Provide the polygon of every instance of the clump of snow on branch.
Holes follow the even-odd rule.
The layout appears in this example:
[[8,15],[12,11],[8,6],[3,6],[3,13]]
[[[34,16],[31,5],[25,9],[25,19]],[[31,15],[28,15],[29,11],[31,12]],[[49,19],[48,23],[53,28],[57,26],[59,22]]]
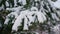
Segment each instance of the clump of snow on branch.
[[[14,20],[17,18],[20,13],[20,8],[21,10],[22,6],[20,7],[21,6],[13,8],[8,8],[5,10],[14,11],[12,12],[6,16],[6,20],[5,20],[4,24],[8,24],[8,23],[10,19],[9,17],[13,18],[15,19],[13,19],[12,23],[14,23]],[[14,18],[14,17],[15,17],[16,18]]]
[[[11,10],[15,12],[11,12],[11,13],[7,15],[5,22],[5,24],[8,24],[8,21],[11,19],[7,18],[11,16],[11,17],[15,16],[15,20],[16,18],[15,22],[13,21],[11,22],[14,22],[12,29],[13,30],[17,31],[18,30],[18,26],[21,26],[22,20],[23,18],[24,20],[24,25],[23,30],[28,30],[28,26],[30,26],[32,21],[33,22],[34,22],[36,18],[36,15],[39,22],[40,23],[44,23],[42,22],[46,21],[46,17],[41,11],[37,11],[39,10],[35,7],[32,7],[31,10],[27,9],[29,10],[20,11],[20,8],[19,10],[20,7],[16,7],[18,8],[7,8],[7,10]],[[19,12],[19,16],[18,14]],[[18,9],[18,10],[17,11],[17,9]],[[32,17],[32,15],[33,15],[33,16]],[[14,19],[13,18],[13,20],[14,20]],[[29,19],[29,20],[28,21],[28,19]],[[27,26],[27,24],[28,24],[28,25]]]
[[[28,26],[30,26],[31,22],[34,22],[35,18],[37,16],[37,19],[38,19],[39,23],[43,23],[46,19],[45,15],[41,12],[40,11],[37,11],[36,9],[38,8],[35,9],[33,6],[34,10],[36,10],[36,11],[29,11],[29,10],[21,11],[20,15],[17,18],[15,21],[14,25],[13,25],[12,30],[16,30],[17,31],[18,30],[18,26],[20,26],[22,22],[22,19],[24,19],[24,27],[23,27],[23,30],[28,30]],[[33,17],[32,15],[34,15]],[[27,18],[29,18],[27,19]],[[29,20],[28,20],[29,19]],[[28,24],[28,25],[27,25]]]

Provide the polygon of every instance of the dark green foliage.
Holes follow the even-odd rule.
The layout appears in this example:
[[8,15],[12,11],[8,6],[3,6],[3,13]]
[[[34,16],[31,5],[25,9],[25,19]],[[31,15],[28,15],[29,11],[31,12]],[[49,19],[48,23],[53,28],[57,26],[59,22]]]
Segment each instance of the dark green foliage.
[[24,19],[22,19],[22,24],[21,22],[22,25],[18,27],[18,31],[23,31],[24,23]]
[[5,1],[7,0],[2,0],[2,2],[0,4],[1,7],[3,3],[5,10],[6,8]]
[[26,34],[24,33],[19,33],[22,34]]
[[8,18],[10,19],[8,23],[9,24],[11,24],[12,20],[16,17],[13,15],[12,16],[14,17],[9,16]]
[[7,24],[5,24],[3,26],[2,34],[11,34],[12,26],[14,24],[11,23],[13,18],[10,17],[11,20],[8,22],[8,26]]
[[3,28],[4,26],[2,33],[3,34],[11,34],[12,29],[12,25],[14,24],[11,23],[14,18],[14,16],[12,17],[8,17],[11,19],[8,23],[8,25],[6,24],[4,24]]
[[34,23],[33,22],[32,26],[29,26],[29,30],[35,30],[36,28],[36,24]]
[[26,2],[27,4],[23,7],[27,9],[31,7],[31,3],[30,0],[26,0]]
[[26,33],[29,34],[33,34],[31,33]]
[[47,10],[48,10],[48,9],[46,5],[44,5],[43,8]]
[[9,8],[10,6],[11,4],[13,8],[14,6],[14,0],[10,0],[8,1],[9,3]]
[[1,11],[0,14],[0,22],[1,26],[0,33],[1,34],[3,33],[4,25],[5,18],[6,16],[9,12],[5,10],[3,11]]
[[[11,29],[13,24],[9,22],[8,25],[4,24],[5,19],[6,15],[7,15],[11,12],[5,10],[3,11],[1,11],[0,14],[0,24],[2,24],[1,31],[0,29],[0,34],[11,34]],[[11,20],[13,19],[12,17]]]
[[14,24],[7,24],[9,25],[4,25],[4,27],[2,33],[3,34],[11,34],[12,26]]
[[56,2],[58,0],[52,0],[50,1]]
[[[0,4],[1,7],[3,3],[5,10],[7,8],[6,4],[5,4],[7,0],[2,0]],[[11,4],[13,8],[14,6],[14,0],[8,0],[9,6],[10,8],[11,6]]]

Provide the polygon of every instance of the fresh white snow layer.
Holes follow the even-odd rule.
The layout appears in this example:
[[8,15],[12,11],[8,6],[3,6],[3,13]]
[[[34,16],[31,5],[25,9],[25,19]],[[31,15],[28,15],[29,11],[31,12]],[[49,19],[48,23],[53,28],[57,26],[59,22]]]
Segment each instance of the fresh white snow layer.
[[60,8],[60,0],[55,1],[57,2],[53,2],[55,7],[58,8]]

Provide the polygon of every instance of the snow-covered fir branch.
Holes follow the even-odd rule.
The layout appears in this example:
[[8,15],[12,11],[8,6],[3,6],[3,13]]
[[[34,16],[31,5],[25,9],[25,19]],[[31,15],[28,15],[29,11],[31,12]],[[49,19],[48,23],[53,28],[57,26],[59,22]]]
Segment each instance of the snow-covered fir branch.
[[[56,24],[56,26],[54,26],[55,25],[55,23],[58,23],[59,24],[60,21],[60,15],[59,15],[60,14],[60,3],[59,4],[60,0],[58,0],[54,2],[50,0],[14,0],[14,6],[13,3],[12,3],[11,2],[9,3],[9,0],[5,1],[5,5],[2,4],[0,10],[4,9],[4,7],[7,8],[5,10],[11,11],[11,13],[10,13],[6,17],[4,24],[8,25],[10,23],[14,24],[12,25],[12,31],[18,31],[19,28],[18,28],[19,26],[23,26],[23,30],[29,30],[29,26],[31,26],[32,25],[32,23],[39,22],[39,24],[42,24],[45,25],[44,23],[46,22],[46,24],[48,24],[50,26],[49,28],[54,29],[53,31],[55,31],[56,32],[57,31],[56,29],[58,29],[59,30],[59,27],[56,27],[56,26],[60,26]],[[22,25],[22,23],[24,24]],[[23,20],[23,19],[25,19]],[[11,22],[10,22],[11,21]],[[45,26],[44,26],[45,27]],[[54,27],[53,27],[54,26]],[[20,28],[21,28],[21,27]],[[39,33],[39,32],[38,33]]]

